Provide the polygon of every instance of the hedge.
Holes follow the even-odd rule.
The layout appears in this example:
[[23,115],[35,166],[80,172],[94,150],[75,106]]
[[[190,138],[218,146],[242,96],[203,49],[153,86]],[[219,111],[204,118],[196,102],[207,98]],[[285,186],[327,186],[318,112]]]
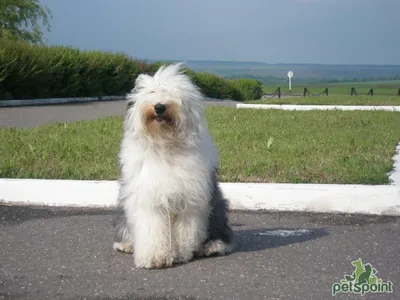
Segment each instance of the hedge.
[[241,79],[230,79],[229,82],[231,82],[234,87],[241,92],[242,96],[242,100],[256,100],[261,99],[261,98],[263,94],[263,83],[260,81],[254,79],[250,79],[245,78]]
[[[195,84],[199,86],[203,93],[208,97],[218,99],[227,99],[239,101],[248,100],[256,100],[261,99],[263,93],[262,89],[263,83],[257,80],[244,78],[240,79],[224,79],[224,78],[214,74],[202,72],[197,73],[187,68],[184,68],[184,72],[188,75]],[[157,70],[162,63],[160,62],[156,62],[152,65],[157,67],[152,70]],[[164,62],[164,64],[170,64],[173,62]]]
[[0,41],[0,97],[4,99],[21,99],[79,97],[91,97],[109,95],[123,95],[132,88],[132,84],[139,73],[145,71],[146,64],[134,60],[123,54],[119,53],[115,54],[97,51],[83,51],[69,47],[53,46],[48,47],[17,42],[5,41]]
[[[0,100],[78,97],[93,97],[109,95],[117,96],[126,94],[132,89],[137,76],[142,73],[153,74],[162,62],[151,63],[134,59],[123,53],[115,53],[96,51],[85,51],[63,46],[50,46],[36,45],[13,41],[0,39]],[[208,98],[229,99],[240,101],[261,99],[261,82],[251,79],[225,79],[216,75],[207,73],[196,73],[186,68],[187,73]]]

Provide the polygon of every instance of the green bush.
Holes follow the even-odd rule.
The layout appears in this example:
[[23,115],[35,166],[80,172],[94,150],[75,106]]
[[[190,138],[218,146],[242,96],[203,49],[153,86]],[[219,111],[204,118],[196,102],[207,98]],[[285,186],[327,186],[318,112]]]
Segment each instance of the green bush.
[[225,79],[214,74],[206,73],[196,73],[188,69],[187,73],[191,77],[192,81],[200,87],[203,93],[207,96],[211,98],[222,99],[226,99],[238,101],[251,100],[256,100],[261,99],[262,95],[262,82],[254,79]]
[[138,74],[149,68],[145,62],[134,60],[122,53],[115,54],[97,51],[83,51],[69,47],[55,46],[48,47],[12,41],[0,40],[0,98],[5,99],[13,99],[79,97],[91,97],[109,95],[124,95],[131,89]]
[[[133,88],[135,80],[140,73],[154,74],[164,62],[156,62],[151,64],[147,62],[133,59],[125,54],[95,51],[84,51],[62,46],[51,46],[35,45],[22,42],[0,39],[0,99],[27,99],[50,98],[79,97],[93,97],[110,95],[114,96],[125,95]],[[185,67],[185,71],[195,84],[199,86],[204,95],[211,98],[235,100],[239,101],[260,99],[262,91],[261,82],[253,79],[232,79],[228,80],[210,73],[197,73]]]
[[193,73],[189,74],[189,75],[194,83],[199,86],[205,96],[212,98],[221,99],[228,99],[242,101],[242,95],[240,91],[233,86],[230,81],[216,75],[208,73]]
[[250,79],[244,78],[242,79],[233,79],[229,80],[233,85],[233,86],[241,92],[243,100],[258,100],[262,98],[263,92],[262,88],[263,86],[262,82],[254,79]]

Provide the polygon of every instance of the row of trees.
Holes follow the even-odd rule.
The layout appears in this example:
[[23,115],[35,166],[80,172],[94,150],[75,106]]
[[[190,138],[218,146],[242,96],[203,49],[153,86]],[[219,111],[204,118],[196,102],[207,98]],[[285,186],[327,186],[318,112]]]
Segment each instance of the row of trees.
[[44,40],[43,30],[51,31],[49,22],[52,17],[49,8],[40,4],[40,0],[0,0],[0,39],[13,39],[22,40],[31,43],[43,44]]

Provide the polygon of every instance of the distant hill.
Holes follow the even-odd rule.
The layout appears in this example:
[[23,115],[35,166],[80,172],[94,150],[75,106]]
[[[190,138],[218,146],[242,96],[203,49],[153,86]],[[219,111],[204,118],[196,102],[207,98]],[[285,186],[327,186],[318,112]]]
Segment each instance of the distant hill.
[[366,65],[314,64],[285,63],[271,64],[260,62],[244,62],[222,61],[194,60],[184,61],[188,67],[198,72],[207,72],[214,73],[227,78],[244,77],[254,78],[267,83],[277,83],[286,82],[287,78],[286,75],[289,70],[293,71],[294,75],[293,79],[300,83],[310,83],[362,81],[400,80],[400,65]]

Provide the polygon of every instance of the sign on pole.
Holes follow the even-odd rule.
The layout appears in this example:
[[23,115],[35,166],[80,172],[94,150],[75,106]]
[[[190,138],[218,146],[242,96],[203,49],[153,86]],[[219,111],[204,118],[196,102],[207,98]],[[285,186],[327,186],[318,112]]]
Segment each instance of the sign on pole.
[[291,93],[291,79],[293,76],[293,72],[291,71],[290,70],[287,74],[287,75],[289,79],[289,90]]

